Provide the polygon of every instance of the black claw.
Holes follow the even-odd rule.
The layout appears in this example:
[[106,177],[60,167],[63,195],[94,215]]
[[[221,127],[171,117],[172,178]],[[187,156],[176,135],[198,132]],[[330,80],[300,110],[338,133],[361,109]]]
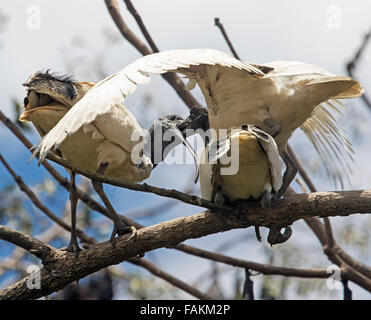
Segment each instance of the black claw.
[[276,123],[272,120],[271,119],[267,119],[262,122],[267,126],[267,130],[264,131],[268,133],[268,134],[274,138],[279,135],[281,131],[281,127]]
[[119,236],[131,233],[133,238],[136,234],[136,229],[132,226],[124,225],[120,223],[121,224],[114,224],[113,230],[111,235],[110,240],[113,245],[115,245],[116,239],[116,234]]
[[82,251],[82,250],[79,246],[77,241],[75,241],[71,240],[70,245],[69,243],[68,247],[62,248],[59,250],[63,251],[72,252],[70,253],[75,253],[76,259],[78,256],[80,251]]
[[145,253],[143,252],[141,252],[137,254],[136,258],[140,259],[144,257],[145,255]]
[[262,242],[261,233],[260,235],[260,230],[259,226],[255,226],[255,233],[256,237],[259,242]]

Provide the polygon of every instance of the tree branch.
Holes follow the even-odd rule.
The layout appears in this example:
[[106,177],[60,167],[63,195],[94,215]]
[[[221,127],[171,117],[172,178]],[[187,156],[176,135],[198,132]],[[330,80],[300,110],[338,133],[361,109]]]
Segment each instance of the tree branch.
[[163,271],[151,263],[147,260],[135,258],[131,258],[129,261],[133,264],[137,265],[146,269],[151,273],[156,276],[163,279],[176,287],[177,287],[190,294],[193,296],[198,298],[202,300],[212,300],[212,297],[209,296],[201,292],[197,289]]
[[[371,37],[371,29],[364,37],[362,42],[359,48],[356,52],[352,60],[351,61],[347,63],[347,69],[349,76],[355,78],[354,74],[354,70],[355,70],[366,47]],[[361,97],[362,101],[363,100],[367,107],[371,109],[371,100],[365,92]]]
[[[49,218],[68,231],[71,231],[71,227],[65,222],[53,213],[43,204],[29,187],[25,184],[23,180],[20,176],[16,174],[10,166],[2,156],[0,153],[0,160],[9,173],[10,173],[14,180],[18,185],[21,190],[27,195],[34,205],[49,217]],[[82,238],[83,241],[89,243],[91,239],[85,235]],[[82,231],[79,228],[77,231],[78,234],[83,235]]]
[[159,50],[148,31],[144,24],[142,19],[130,0],[124,0],[125,3],[129,12],[130,12],[136,21],[143,35],[147,41],[153,52],[159,52]]
[[[113,20],[121,33],[129,43],[133,45],[142,55],[148,55],[153,53],[131,30],[127,25],[121,15],[118,7],[117,0],[105,0],[106,5],[109,12]],[[162,75],[165,79],[175,90],[179,96],[189,108],[200,105],[190,92],[186,90],[184,84],[178,76],[173,73],[167,73]],[[143,23],[141,23],[141,30],[144,26],[145,31],[146,30]],[[131,5],[132,9],[134,7]]]
[[[32,146],[31,142],[25,137],[21,131],[10,119],[5,116],[0,109],[0,119],[7,128],[22,142],[27,149],[31,152]],[[106,208],[89,196],[89,195],[78,188],[77,190],[79,198],[82,201],[91,209],[101,213],[110,218],[110,215],[106,209]],[[69,180],[62,176],[46,161],[44,161],[43,165],[45,168],[58,183],[68,191],[70,190],[70,184]]]
[[[20,139],[20,141],[24,143],[26,147],[32,146],[31,145],[31,143],[27,140],[19,129],[8,119],[3,115],[0,110],[0,118],[4,123],[11,131],[13,133]],[[182,245],[173,248],[183,252],[188,253],[188,251],[193,249],[198,250],[197,248],[194,248],[190,246],[182,244]],[[53,169],[51,173],[52,173],[56,172],[56,175],[54,177],[58,181],[61,179],[65,179],[59,176],[59,175],[54,169],[47,161],[44,161],[43,165],[47,165],[46,168],[51,168]],[[143,228],[143,226],[129,219],[125,219],[123,220],[130,224],[134,226],[138,229]],[[88,203],[93,203],[94,205],[94,200],[90,198],[87,194],[83,194],[84,198],[88,199]],[[100,207],[96,208],[97,207],[93,207],[93,209],[98,209],[98,211],[104,214],[104,210],[99,211],[101,209]],[[62,186],[66,187],[67,191],[68,189],[68,185],[66,184],[62,184]],[[58,220],[54,219],[54,221],[58,223]],[[65,225],[61,224],[59,224],[63,227],[65,227]],[[78,235],[82,236],[82,232]],[[83,193],[82,190],[79,194]],[[105,215],[108,216],[108,214]]]
[[[256,213],[230,215],[223,217],[207,211],[198,214],[172,220],[138,230],[136,238],[128,241],[129,235],[118,237],[115,247],[109,242],[102,243],[86,250],[81,251],[77,260],[73,254],[57,251],[54,261],[48,263],[47,269],[54,271],[50,273],[43,269],[42,276],[42,290],[29,290],[25,287],[27,283],[23,280],[0,292],[0,299],[35,299],[58,290],[73,282],[110,265],[119,263],[138,254],[162,247],[171,247],[188,239],[202,237],[209,234],[230,230],[236,228],[245,228],[251,224],[251,216],[256,219]],[[323,197],[310,195],[313,201],[304,201],[307,205],[309,211],[316,211],[316,208],[328,207],[341,200],[335,195],[330,194]],[[262,217],[258,219],[264,219],[266,223],[275,223],[278,218],[280,224],[280,213],[273,217],[270,213],[266,218]],[[371,280],[363,278],[358,284],[367,290],[371,291]],[[290,205],[290,198],[282,201],[281,210],[288,205],[289,211],[293,210],[292,205],[297,206],[297,202],[293,201]],[[371,190],[367,195],[363,194],[358,200],[361,204],[365,202],[364,195],[370,205],[371,201]],[[299,202],[304,202],[301,194],[291,198],[298,198]],[[283,216],[285,224],[293,220]],[[298,215],[303,213],[299,210]]]
[[307,278],[328,278],[330,275],[326,269],[306,269],[290,268],[274,266],[266,264],[262,264],[253,262],[230,257],[221,254],[195,248],[179,244],[176,248],[182,248],[184,252],[203,258],[227,264],[232,266],[239,267],[256,271],[260,272],[265,275],[275,275],[296,277]]
[[215,25],[219,28],[224,38],[228,45],[228,46],[235,58],[240,60],[240,59],[236,51],[225,30],[223,25],[220,21],[220,18],[215,18],[214,21]]
[[29,235],[24,234],[21,232],[13,230],[5,226],[0,225],[0,239],[4,240],[24,249],[28,251],[32,254],[46,262],[52,255],[56,250],[56,249]]
[[[132,258],[127,260],[129,262],[142,267],[146,269],[150,272],[160,277],[182,290],[198,298],[205,300],[211,298],[205,295],[195,288],[192,287],[182,281],[163,271],[158,268],[154,265],[147,261],[143,259],[140,260],[135,258]],[[55,215],[46,207],[42,203],[26,184],[24,183],[22,178],[16,174],[5,160],[0,153],[0,160],[4,165],[9,172],[17,183],[22,191],[26,193],[26,194],[35,205],[38,208],[61,227],[67,231],[71,231],[70,225],[66,223],[61,219]],[[87,236],[84,232],[77,228],[77,236],[85,243],[94,245],[98,243],[94,239]]]

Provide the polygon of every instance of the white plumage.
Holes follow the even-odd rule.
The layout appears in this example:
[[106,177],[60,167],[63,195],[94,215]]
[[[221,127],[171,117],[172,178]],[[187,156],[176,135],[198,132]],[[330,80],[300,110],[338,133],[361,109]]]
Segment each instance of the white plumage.
[[[234,128],[229,130],[227,138],[222,141],[218,141],[218,146],[216,147],[214,142],[209,143],[201,156],[200,167],[200,180],[202,197],[213,202],[217,192],[222,196],[227,198],[230,203],[236,200],[246,200],[251,199],[260,200],[264,192],[269,200],[278,192],[282,185],[282,179],[280,159],[278,149],[274,139],[254,126],[247,125],[242,128]],[[230,170],[228,174],[223,174],[222,168],[226,168],[233,169],[233,166],[238,166],[237,170]]]
[[50,149],[58,148],[67,137],[72,135],[82,127],[93,122],[99,116],[112,113],[112,110],[124,100],[126,96],[134,92],[138,84],[147,84],[150,80],[149,73],[154,73],[158,74],[170,71],[178,71],[182,68],[188,68],[202,64],[207,65],[212,65],[219,64],[223,66],[236,68],[239,70],[244,70],[254,76],[261,77],[265,75],[261,71],[252,65],[235,59],[224,53],[216,50],[208,49],[193,49],[189,50],[181,50],[167,51],[155,54],[149,55],[139,59],[125,68],[120,72],[110,76],[96,84],[80,101],[76,103],[49,133],[43,138],[35,152],[40,154],[40,160],[44,159]]
[[[129,160],[129,155],[133,149],[132,133],[140,134],[141,129],[135,119],[122,103],[126,96],[134,92],[138,84],[148,84],[150,73],[181,72],[190,79],[187,88],[191,89],[198,84],[205,98],[211,128],[216,130],[237,127],[248,124],[260,127],[263,131],[274,137],[278,150],[287,167],[281,191],[287,187],[295,175],[296,170],[289,170],[291,160],[287,154],[287,143],[292,134],[300,126],[314,145],[331,173],[336,172],[339,163],[343,165],[352,151],[351,146],[330,111],[340,112],[342,106],[338,99],[359,97],[363,92],[361,85],[351,77],[337,76],[315,66],[298,62],[273,62],[262,65],[240,61],[222,52],[211,49],[190,49],[167,51],[150,55],[139,59],[116,74],[110,76],[93,86],[83,83],[74,83],[75,89],[71,89],[68,83],[64,85],[65,95],[61,94],[58,85],[45,86],[33,91],[52,97],[51,105],[45,108],[47,104],[43,101],[43,107],[26,111],[32,122],[41,122],[36,126],[43,137],[34,154],[39,153],[41,162],[49,151],[59,149],[63,156],[76,165],[92,170],[106,162],[110,163],[106,174],[134,181],[142,181],[150,174],[152,167],[150,159],[144,156],[140,166]],[[261,178],[274,187],[276,176],[268,168],[273,162],[266,157],[269,152],[256,149],[251,153],[248,146],[244,151],[247,157],[264,156],[268,159],[265,163],[268,167],[263,165],[264,161],[245,166],[245,172],[254,172],[254,167],[262,169],[262,178],[256,173],[257,181]],[[224,191],[232,200],[240,197],[235,180],[224,183]],[[250,190],[241,197],[261,195],[261,189],[252,185]],[[115,226],[113,236],[118,231],[120,222],[112,207],[110,211],[115,218]],[[101,188],[96,186],[97,191],[105,202],[106,206],[111,207]],[[63,103],[65,97],[70,95],[70,89],[78,92],[77,97],[72,97]],[[41,113],[50,111],[55,114],[50,118],[46,117]],[[257,147],[257,139],[250,136],[249,141]],[[262,190],[268,190],[265,183]],[[201,184],[208,180],[202,179]]]
[[200,87],[207,103],[211,127],[215,129],[239,126],[246,123],[258,125],[266,132],[271,133],[270,121],[278,125],[282,131],[275,137],[280,152],[285,151],[288,140],[296,128],[301,127],[319,152],[321,157],[331,172],[336,172],[336,159],[344,159],[352,152],[350,144],[334,118],[329,114],[329,110],[341,111],[341,104],[338,99],[358,97],[363,94],[363,89],[357,81],[349,77],[334,75],[316,66],[298,62],[273,62],[262,65],[240,61],[223,52],[211,49],[190,49],[166,51],[146,56],[137,60],[118,73],[110,76],[97,84],[88,92],[42,140],[36,151],[40,152],[41,160],[45,157],[48,151],[59,146],[67,136],[73,134],[82,127],[94,121],[97,116],[110,113],[114,106],[121,103],[126,96],[135,91],[137,84],[145,84],[149,82],[149,73],[181,72],[190,79],[189,89],[197,83]]

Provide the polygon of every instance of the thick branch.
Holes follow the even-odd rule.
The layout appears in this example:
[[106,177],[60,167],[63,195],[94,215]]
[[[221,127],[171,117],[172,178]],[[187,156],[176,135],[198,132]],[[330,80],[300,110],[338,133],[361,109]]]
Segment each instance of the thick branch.
[[337,192],[321,192],[296,195],[280,201],[268,211],[252,205],[247,202],[243,207],[234,207],[220,206],[214,203],[193,195],[189,195],[175,190],[171,190],[143,184],[139,184],[128,182],[118,179],[95,174],[83,169],[74,167],[68,162],[49,153],[48,158],[93,180],[132,190],[155,194],[161,196],[176,199],[189,204],[210,209],[218,212],[231,213],[229,214],[238,213],[249,212],[250,217],[256,216],[251,219],[252,224],[267,226],[274,224],[274,221],[267,222],[270,216],[276,216],[276,225],[285,225],[285,220],[289,224],[299,219],[312,216],[330,217],[331,216],[346,216],[356,213],[367,213],[371,212],[371,190],[364,190]]
[[[44,268],[42,274],[42,290],[27,290],[25,279],[0,292],[0,299],[35,299],[58,290],[73,282],[110,265],[119,263],[138,254],[162,247],[171,247],[188,239],[201,237],[210,234],[230,230],[236,228],[245,228],[251,224],[251,219],[257,219],[257,215],[262,215],[260,208],[245,214],[233,214],[223,217],[207,211],[191,216],[176,219],[138,230],[136,238],[128,241],[128,236],[122,236],[117,239],[115,247],[109,241],[80,252],[78,260],[73,254],[58,251],[55,260],[47,265],[48,269],[54,272],[48,273]],[[267,213],[267,218],[258,217],[266,223],[274,223],[281,220],[279,211],[288,205],[289,211],[293,210],[292,205],[297,206],[298,202],[294,202],[300,198],[300,202],[306,203],[309,211],[314,211],[318,208],[326,208],[327,204],[342,200],[336,194],[324,196],[312,194],[308,197],[313,197],[312,201],[304,201],[303,195],[294,196],[291,203],[289,197],[277,206],[278,211],[275,216]],[[359,285],[371,292],[371,280],[364,279]],[[293,219],[284,216],[284,226]],[[371,190],[366,197],[371,203]],[[359,203],[365,202],[362,196],[358,197]],[[299,210],[297,217],[303,212]],[[260,210],[260,214],[255,213]],[[333,196],[339,199],[331,198]]]

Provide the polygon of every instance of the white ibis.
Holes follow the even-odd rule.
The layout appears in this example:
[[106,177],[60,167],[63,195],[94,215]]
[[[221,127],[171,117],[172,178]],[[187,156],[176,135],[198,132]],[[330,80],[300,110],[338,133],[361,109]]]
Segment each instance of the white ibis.
[[[184,120],[177,115],[169,115],[161,118],[154,123],[147,136],[143,137],[142,129],[135,118],[124,105],[119,104],[112,104],[110,111],[95,117],[93,121],[87,122],[75,132],[67,135],[65,140],[54,150],[56,154],[72,163],[74,167],[78,167],[110,177],[122,178],[127,181],[139,182],[149,177],[153,167],[158,164],[151,160],[156,158],[154,150],[158,151],[158,163],[167,155],[161,151],[172,141],[166,141],[162,145],[155,145],[150,139],[155,133],[157,128],[161,129],[160,133],[171,130],[178,142],[183,142],[191,151],[196,159],[195,153],[176,126]],[[31,121],[39,133],[43,137],[55,127],[68,112],[76,107],[78,103],[95,84],[87,82],[77,82],[65,77],[59,77],[48,72],[39,72],[32,75],[24,85],[27,87],[27,95],[24,100],[25,111],[20,116],[20,121]],[[114,222],[114,227],[110,241],[115,242],[115,235],[135,232],[135,228],[124,225],[105,194],[101,183],[93,181],[93,187],[103,201],[109,211]],[[75,172],[68,170],[71,177],[70,201],[71,205],[71,238],[70,243],[66,250],[77,253],[80,249],[78,245],[76,234],[76,216],[77,196],[75,184]],[[89,117],[91,111],[87,110],[84,114],[80,113],[77,114],[82,122],[85,116]],[[101,97],[95,100],[99,107],[108,102]],[[144,138],[145,142],[139,143]]]
[[[277,146],[273,138],[255,126],[249,125],[244,125],[239,128],[233,128],[229,129],[226,138],[218,141],[209,143],[201,156],[200,173],[201,193],[203,198],[211,201],[215,199],[219,203],[223,205],[226,197],[229,202],[245,199],[251,199],[260,200],[263,207],[266,208],[270,207],[271,201],[278,192],[282,185],[282,179],[280,159]],[[223,174],[222,168],[231,170]]]
[[[244,125],[238,128],[232,128],[228,130],[226,137],[210,143],[207,145],[201,156],[200,165],[200,174],[201,194],[203,198],[224,205],[226,201],[233,203],[239,200],[258,200],[263,208],[269,208],[273,199],[275,199],[277,194],[282,186],[282,178],[280,157],[278,149],[274,139],[269,135],[253,125]],[[272,226],[268,236],[268,242],[272,245],[284,242],[291,236],[292,231],[290,227],[286,226],[285,232],[282,236],[280,232],[281,226]],[[258,227],[255,228],[258,240],[261,241],[260,235]],[[226,170],[223,174],[223,169]]]
[[[191,80],[187,87],[191,90],[197,83],[201,89],[206,101],[211,128],[218,130],[249,124],[257,126],[270,135],[274,137],[280,154],[286,165],[286,169],[282,186],[278,193],[277,198],[284,192],[296,174],[296,169],[287,152],[287,143],[292,134],[297,128],[301,127],[314,145],[331,172],[336,172],[337,161],[343,166],[343,161],[352,151],[350,143],[343,134],[340,127],[330,112],[331,110],[340,111],[342,106],[339,99],[359,97],[363,92],[361,85],[351,77],[337,76],[313,65],[297,62],[273,62],[262,65],[240,61],[225,53],[212,49],[189,49],[166,51],[146,56],[137,60],[116,74],[110,76],[98,83],[79,100],[74,96],[71,100],[73,106],[44,137],[35,151],[42,161],[49,151],[63,148],[64,141],[81,131],[93,134],[94,123],[104,119],[106,131],[110,134],[118,128],[125,127],[124,122],[125,116],[117,114],[125,97],[134,91],[138,84],[145,84],[149,82],[149,73],[181,72]],[[111,140],[118,145],[128,143],[128,135],[120,133]],[[112,159],[104,159],[105,163],[110,163]],[[58,94],[58,87],[53,90]],[[111,122],[116,120],[117,126]],[[65,92],[70,92],[66,87]]]

